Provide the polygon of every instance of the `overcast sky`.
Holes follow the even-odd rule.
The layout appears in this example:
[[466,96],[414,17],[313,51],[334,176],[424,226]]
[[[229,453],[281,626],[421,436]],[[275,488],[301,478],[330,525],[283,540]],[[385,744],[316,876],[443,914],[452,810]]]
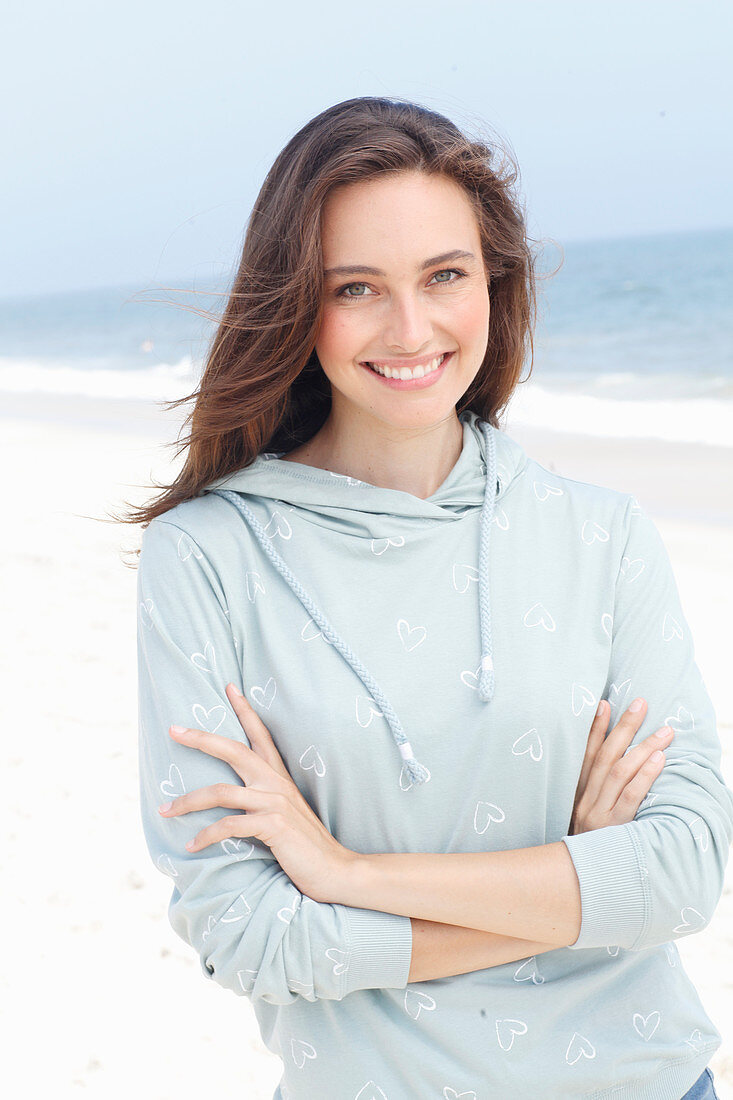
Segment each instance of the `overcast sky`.
[[113,6],[96,0],[15,3],[4,19],[0,51],[3,239],[0,296],[121,284],[147,285],[195,278],[201,286],[229,280],[251,205],[273,159],[294,132],[321,109],[351,96],[384,94],[410,98],[447,114],[464,128],[487,123],[518,157],[531,234],[567,241],[733,225],[732,82],[733,5],[727,0],[615,0],[611,2],[410,0],[227,2],[220,0],[130,0]]

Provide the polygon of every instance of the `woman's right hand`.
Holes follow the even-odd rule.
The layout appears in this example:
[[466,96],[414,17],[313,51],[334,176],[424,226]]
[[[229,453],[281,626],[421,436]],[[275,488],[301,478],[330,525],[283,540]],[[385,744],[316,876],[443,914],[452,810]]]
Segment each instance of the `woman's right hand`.
[[603,699],[591,728],[575,799],[569,834],[573,835],[611,825],[628,823],[633,820],[638,809],[653,783],[664,767],[665,759],[652,760],[652,754],[669,746],[674,735],[673,730],[668,726],[663,727],[626,752],[629,745],[643,722],[647,709],[645,700],[638,711],[626,710],[609,735],[605,737],[610,717],[610,704]]

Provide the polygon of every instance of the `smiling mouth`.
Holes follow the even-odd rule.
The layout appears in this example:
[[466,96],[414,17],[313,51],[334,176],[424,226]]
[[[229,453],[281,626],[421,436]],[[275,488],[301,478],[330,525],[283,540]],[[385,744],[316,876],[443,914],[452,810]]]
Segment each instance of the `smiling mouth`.
[[427,363],[411,368],[405,366],[397,368],[378,365],[367,361],[365,365],[375,372],[385,377],[405,381],[425,377],[438,369],[450,353],[443,353]]

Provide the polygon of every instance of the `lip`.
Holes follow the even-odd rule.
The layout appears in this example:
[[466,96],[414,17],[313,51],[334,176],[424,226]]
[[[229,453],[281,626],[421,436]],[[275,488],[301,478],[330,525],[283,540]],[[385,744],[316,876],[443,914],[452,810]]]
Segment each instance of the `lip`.
[[[426,376],[420,378],[404,380],[386,377],[371,369],[366,362],[361,364],[371,377],[381,383],[394,389],[415,390],[432,386],[438,382],[452,358],[453,352],[446,352],[443,361],[437,369]],[[401,365],[408,366],[407,362],[403,360]],[[415,366],[420,365],[419,361],[415,361]],[[431,358],[425,362],[432,362]],[[380,365],[379,361],[373,361]]]
[[420,365],[425,366],[440,356],[445,354],[446,358],[453,352],[437,352],[430,355],[418,358],[404,358],[389,360],[379,359],[366,361],[362,361],[361,365],[365,366],[370,363],[380,367],[389,367],[392,369],[399,369],[403,367],[413,369]]

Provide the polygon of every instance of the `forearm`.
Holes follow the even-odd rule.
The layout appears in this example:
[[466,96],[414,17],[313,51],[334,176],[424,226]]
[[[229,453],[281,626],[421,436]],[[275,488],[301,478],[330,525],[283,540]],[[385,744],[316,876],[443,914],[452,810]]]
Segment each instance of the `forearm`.
[[555,949],[557,945],[519,939],[470,928],[416,918],[412,918],[413,947],[408,982],[419,982],[463,974],[522,959]]
[[498,852],[445,854],[413,853],[360,854],[353,860],[348,873],[339,884],[338,897],[330,899],[344,904],[496,933],[506,936],[560,946],[572,945],[579,936],[581,922],[581,896],[576,872],[566,845],[561,841],[540,846]]

